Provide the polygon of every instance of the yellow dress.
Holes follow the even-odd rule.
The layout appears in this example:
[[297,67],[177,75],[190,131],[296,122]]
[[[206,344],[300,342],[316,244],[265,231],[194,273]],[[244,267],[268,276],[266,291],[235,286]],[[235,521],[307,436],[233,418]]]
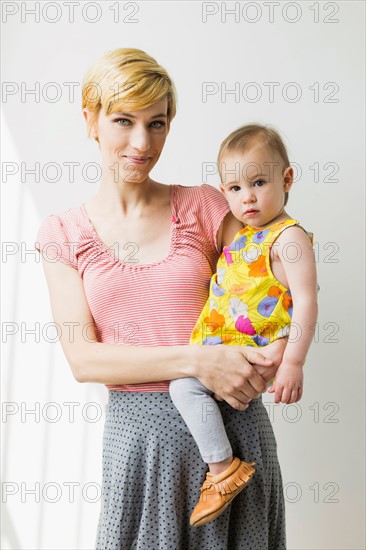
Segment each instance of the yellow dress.
[[[237,233],[232,243],[224,248],[217,265],[217,272],[211,277],[209,296],[192,332],[190,343],[204,345],[215,345],[224,343],[228,345],[250,345],[256,347],[265,346],[277,339],[288,335],[290,327],[293,306],[290,290],[281,284],[273,275],[270,264],[270,251],[278,236],[288,227],[299,224],[298,220],[290,219],[259,230],[248,225]],[[296,243],[288,251],[292,259],[296,255]]]

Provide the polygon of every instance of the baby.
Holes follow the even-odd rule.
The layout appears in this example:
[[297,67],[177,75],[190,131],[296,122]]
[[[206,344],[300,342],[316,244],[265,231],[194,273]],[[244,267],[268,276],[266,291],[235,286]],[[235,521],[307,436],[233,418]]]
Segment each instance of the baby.
[[[232,244],[225,246],[219,259],[216,272],[211,278],[209,296],[192,333],[190,343],[201,345],[264,346],[287,335],[289,339],[270,392],[275,392],[275,402],[294,403],[301,399],[303,386],[303,367],[312,339],[317,316],[317,289],[315,260],[312,248],[312,237],[285,210],[294,175],[283,140],[275,130],[261,125],[253,124],[240,128],[228,136],[221,145],[218,160],[222,190],[235,217],[246,226],[237,233]],[[218,405],[211,391],[195,378],[185,378],[170,381],[170,395],[197,443],[202,458],[208,465],[209,471],[201,488],[201,496],[190,518],[191,526],[199,526],[217,518],[227,507],[235,496],[248,485],[255,471],[255,462],[246,462],[234,456]],[[209,409],[210,414],[202,414]]]

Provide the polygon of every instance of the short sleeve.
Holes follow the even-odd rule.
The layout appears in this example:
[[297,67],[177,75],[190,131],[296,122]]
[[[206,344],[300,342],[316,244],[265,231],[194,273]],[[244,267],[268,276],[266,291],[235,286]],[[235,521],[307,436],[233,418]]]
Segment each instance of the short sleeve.
[[223,194],[219,190],[212,186],[207,184],[203,184],[200,186],[202,209],[202,220],[206,240],[215,244],[215,249],[220,253],[222,252],[218,248],[217,237],[218,231],[223,220],[226,215],[230,210],[229,204]]
[[43,258],[51,262],[55,262],[60,261],[65,264],[76,269],[77,269],[77,264],[75,256],[75,247],[77,243],[71,242],[67,229],[58,215],[50,215],[42,223],[38,231],[35,243],[35,248],[42,253]]

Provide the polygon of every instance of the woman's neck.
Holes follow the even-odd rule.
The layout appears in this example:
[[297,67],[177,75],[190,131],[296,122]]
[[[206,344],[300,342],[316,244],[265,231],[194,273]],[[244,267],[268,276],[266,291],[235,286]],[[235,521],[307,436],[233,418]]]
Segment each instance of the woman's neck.
[[161,194],[161,189],[162,185],[152,180],[148,177],[145,181],[125,182],[117,182],[101,179],[100,186],[96,194],[88,203],[90,207],[94,209],[100,216],[108,216],[139,217],[156,202],[157,197]]

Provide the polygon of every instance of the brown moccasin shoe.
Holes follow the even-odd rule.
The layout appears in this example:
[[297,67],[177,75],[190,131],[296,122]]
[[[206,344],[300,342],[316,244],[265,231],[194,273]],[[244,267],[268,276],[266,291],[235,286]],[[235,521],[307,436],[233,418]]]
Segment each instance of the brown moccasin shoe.
[[249,463],[242,461],[238,458],[234,457],[233,461],[225,471],[218,475],[214,476],[208,472],[205,481],[200,489],[201,495],[198,503],[194,509],[190,519],[190,525],[196,527],[215,519],[227,508],[230,503],[249,483],[255,471],[255,462]]

